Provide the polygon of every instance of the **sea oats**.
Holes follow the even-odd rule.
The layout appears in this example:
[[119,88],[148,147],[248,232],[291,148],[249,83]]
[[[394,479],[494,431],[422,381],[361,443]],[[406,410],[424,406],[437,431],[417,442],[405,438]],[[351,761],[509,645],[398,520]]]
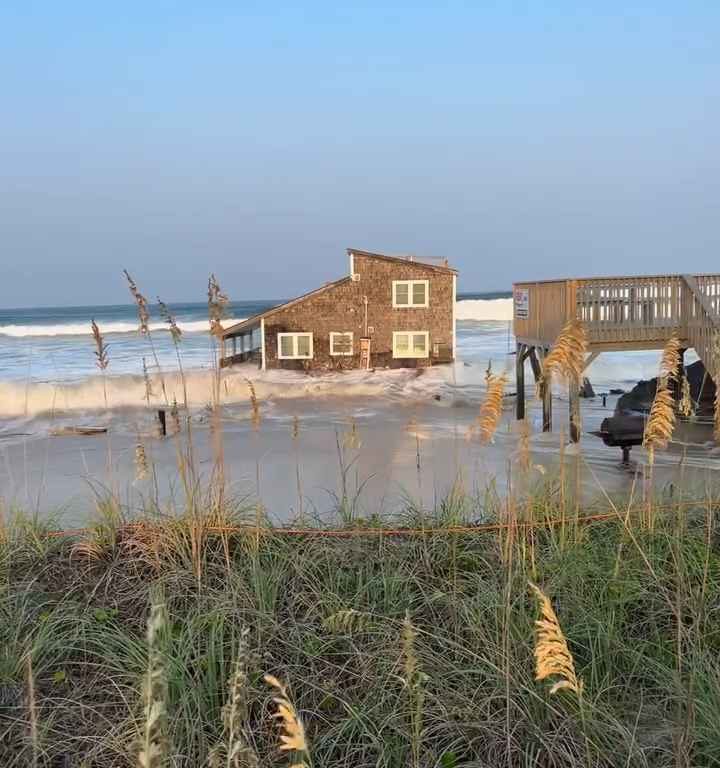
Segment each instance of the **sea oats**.
[[261,415],[259,403],[254,384],[251,380],[246,378],[245,380],[247,385],[251,406],[251,422],[254,430],[256,431],[259,429],[261,422]]
[[139,322],[139,332],[143,335],[148,335],[149,331],[149,326],[150,316],[148,303],[145,297],[141,294],[134,281],[127,270],[123,270],[125,276],[128,283],[129,289],[137,306]]
[[168,324],[171,337],[174,343],[177,344],[181,340],[182,332],[177,324],[176,319],[168,306],[157,296],[157,300],[159,312],[164,321]]
[[137,759],[138,768],[158,768],[164,763],[168,749],[166,704],[168,696],[168,690],[164,654],[164,640],[168,630],[168,617],[163,594],[159,592],[153,596],[146,634],[148,653],[147,669],[143,681],[143,696],[144,722]]
[[249,630],[245,627],[241,632],[236,658],[233,664],[233,670],[228,683],[229,695],[222,711],[223,739],[211,752],[209,762],[211,768],[259,768],[259,761],[257,755],[248,742],[245,733],[245,721],[247,717],[249,680],[247,671],[249,654],[248,641]]
[[486,444],[491,441],[501,420],[504,391],[507,381],[507,376],[503,373],[497,375],[491,374],[487,384],[487,390],[477,419],[467,432],[470,439],[476,431],[482,443]]
[[425,687],[429,678],[421,669],[416,647],[417,632],[407,611],[402,626],[401,636],[403,667],[403,681],[408,698],[411,736],[411,762],[412,768],[419,768],[421,761],[423,726],[423,716],[425,697]]
[[293,704],[290,699],[285,685],[272,675],[266,674],[263,681],[278,691],[278,695],[272,699],[277,708],[274,717],[280,721],[281,732],[279,749],[284,752],[295,752],[300,754],[301,762],[293,764],[299,768],[307,765],[305,758],[309,758],[309,750],[303,724]]
[[359,450],[362,445],[357,423],[355,417],[350,417],[350,428],[344,435],[343,443],[345,447],[354,450]]
[[681,345],[680,340],[674,333],[665,345],[661,358],[660,367],[660,379],[666,383],[672,380],[677,380],[681,361],[680,353]]
[[223,293],[217,280],[214,274],[211,274],[208,283],[208,313],[210,324],[211,333],[216,334],[222,332],[222,320],[224,319],[229,300],[227,295]]
[[665,448],[671,440],[676,418],[673,397],[667,386],[658,381],[658,387],[645,428],[643,443],[648,452],[649,463],[653,463],[655,450]]
[[142,365],[143,375],[145,390],[145,399],[149,407],[151,398],[154,396],[154,392],[150,375],[147,365],[145,356],[142,359]]
[[523,419],[521,423],[517,454],[518,462],[519,467],[524,471],[530,470],[530,438],[531,436],[530,425],[527,419]]
[[330,632],[338,634],[353,634],[365,631],[370,624],[372,619],[370,615],[353,609],[346,609],[335,612],[323,620],[323,627]]
[[584,325],[580,320],[574,319],[566,324],[557,338],[550,352],[544,360],[543,371],[545,375],[551,375],[558,374],[568,381],[569,386],[579,386],[585,364],[585,355],[587,348],[587,340]]
[[96,348],[95,353],[97,366],[101,371],[105,371],[109,366],[108,348],[104,341],[102,334],[94,318],[91,322],[91,328]]
[[174,434],[179,434],[181,430],[181,425],[180,421],[179,410],[177,400],[174,398],[171,406],[170,415],[173,431]]
[[563,689],[570,690],[577,694],[581,694],[582,682],[576,675],[573,657],[569,649],[557,616],[548,597],[534,584],[529,582],[530,587],[537,597],[541,611],[541,618],[535,621],[536,631],[535,656],[536,666],[536,680],[541,681],[552,677],[560,679],[552,685],[549,692],[551,695]]
[[144,445],[140,442],[135,445],[135,480],[140,481],[146,479],[149,473],[148,461]]
[[678,407],[679,413],[686,418],[692,418],[695,413],[695,406],[691,394],[690,384],[687,376],[684,376],[682,380],[681,389],[681,398]]

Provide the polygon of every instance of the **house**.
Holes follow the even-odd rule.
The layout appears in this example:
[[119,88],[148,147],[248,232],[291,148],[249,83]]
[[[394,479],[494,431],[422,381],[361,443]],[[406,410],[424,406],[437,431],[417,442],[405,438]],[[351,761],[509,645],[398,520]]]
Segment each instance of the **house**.
[[455,355],[455,308],[457,272],[444,261],[421,260],[348,249],[349,275],[221,331],[222,349],[221,365],[225,367],[255,359],[262,369],[327,370],[384,367],[422,367],[454,361]]

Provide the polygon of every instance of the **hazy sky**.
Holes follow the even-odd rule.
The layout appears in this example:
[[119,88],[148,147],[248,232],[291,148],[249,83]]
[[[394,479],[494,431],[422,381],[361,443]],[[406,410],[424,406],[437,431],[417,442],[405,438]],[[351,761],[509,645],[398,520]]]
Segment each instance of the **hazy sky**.
[[213,269],[233,298],[287,297],[346,273],[345,247],[447,257],[461,270],[460,290],[508,288],[513,279],[653,272],[720,271],[720,3],[715,0],[466,2],[197,2],[97,2],[3,0],[0,17],[0,306],[82,304],[127,301],[120,270],[126,266],[150,296],[159,293],[169,300],[203,300],[208,272]]

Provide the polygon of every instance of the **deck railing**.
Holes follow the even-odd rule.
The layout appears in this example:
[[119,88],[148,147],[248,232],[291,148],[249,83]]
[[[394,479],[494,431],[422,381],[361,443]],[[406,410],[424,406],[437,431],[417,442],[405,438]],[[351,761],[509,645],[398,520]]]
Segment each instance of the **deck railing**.
[[720,332],[720,274],[695,276],[667,275],[640,277],[617,277],[515,284],[516,308],[514,326],[518,340],[540,346],[551,346],[563,324],[574,316],[584,321],[590,344],[598,348],[660,347],[675,333],[689,346],[696,347],[699,356],[707,361]]
[[594,279],[577,281],[576,300],[576,316],[585,322],[590,342],[598,344],[627,343],[654,343],[664,341],[682,327],[682,276],[659,276],[659,277]]

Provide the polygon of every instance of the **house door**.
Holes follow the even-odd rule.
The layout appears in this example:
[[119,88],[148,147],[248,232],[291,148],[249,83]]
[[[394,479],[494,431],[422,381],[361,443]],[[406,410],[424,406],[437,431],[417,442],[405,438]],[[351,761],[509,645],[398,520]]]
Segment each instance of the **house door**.
[[360,368],[363,370],[370,370],[370,351],[371,339],[368,337],[362,337],[360,340]]

